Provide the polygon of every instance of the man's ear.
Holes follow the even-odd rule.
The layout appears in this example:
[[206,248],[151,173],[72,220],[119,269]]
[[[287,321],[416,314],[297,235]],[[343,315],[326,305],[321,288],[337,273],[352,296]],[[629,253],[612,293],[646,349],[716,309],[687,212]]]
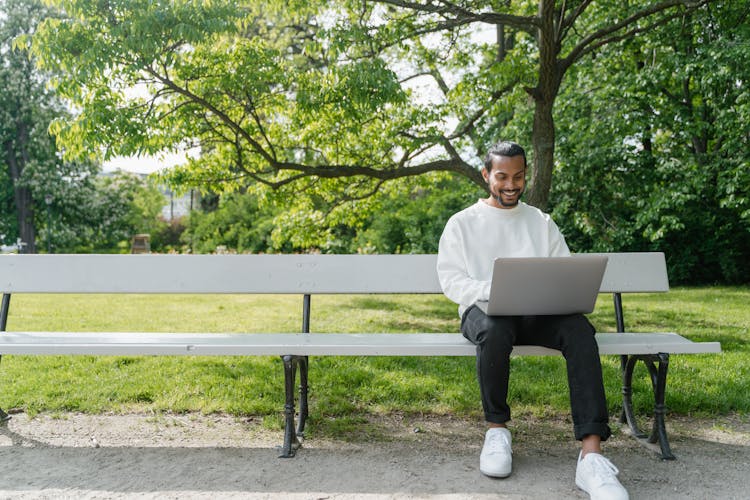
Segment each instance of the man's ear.
[[486,169],[487,168],[482,168],[481,172],[485,182],[488,184],[489,184],[489,177],[488,179],[489,174]]

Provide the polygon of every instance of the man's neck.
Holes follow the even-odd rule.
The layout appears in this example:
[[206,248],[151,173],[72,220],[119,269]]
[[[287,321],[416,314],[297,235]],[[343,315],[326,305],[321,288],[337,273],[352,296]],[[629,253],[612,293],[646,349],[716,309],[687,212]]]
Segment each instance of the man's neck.
[[506,206],[499,203],[493,196],[489,196],[488,198],[482,199],[484,203],[491,207],[504,210],[508,210],[513,209],[519,206],[520,201],[515,204],[511,206]]

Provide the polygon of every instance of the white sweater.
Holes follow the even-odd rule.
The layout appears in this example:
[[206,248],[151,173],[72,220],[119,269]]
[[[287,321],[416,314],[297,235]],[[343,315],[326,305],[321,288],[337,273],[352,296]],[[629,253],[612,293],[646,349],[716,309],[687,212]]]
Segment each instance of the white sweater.
[[560,230],[548,214],[522,202],[512,209],[503,209],[492,207],[480,199],[478,202],[455,214],[449,219],[440,238],[437,263],[437,272],[442,289],[447,298],[459,304],[459,314],[463,313],[469,306],[479,300],[488,300],[493,261],[498,257],[536,257],[569,256],[570,252]]

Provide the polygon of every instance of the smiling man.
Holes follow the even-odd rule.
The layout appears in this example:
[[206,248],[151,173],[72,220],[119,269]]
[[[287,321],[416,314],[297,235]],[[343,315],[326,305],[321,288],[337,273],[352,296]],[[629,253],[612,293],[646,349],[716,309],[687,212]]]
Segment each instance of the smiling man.
[[576,484],[594,499],[628,499],[627,492],[618,481],[616,467],[601,454],[601,443],[610,436],[599,354],[593,325],[581,314],[550,316],[487,316],[475,303],[489,298],[493,262],[496,257],[553,257],[570,255],[565,239],[550,216],[520,200],[525,187],[527,164],[524,148],[514,142],[500,142],[490,149],[485,158],[482,174],[488,185],[490,195],[452,216],[447,223],[439,243],[437,270],[444,295],[458,304],[462,334],[477,347],[477,370],[482,404],[488,428],[480,458],[480,472],[491,477],[508,477],[512,471],[511,435],[506,423],[512,418],[507,400],[511,353],[514,345],[539,345],[560,350],[567,362],[567,372],[575,438],[582,442],[575,475]]

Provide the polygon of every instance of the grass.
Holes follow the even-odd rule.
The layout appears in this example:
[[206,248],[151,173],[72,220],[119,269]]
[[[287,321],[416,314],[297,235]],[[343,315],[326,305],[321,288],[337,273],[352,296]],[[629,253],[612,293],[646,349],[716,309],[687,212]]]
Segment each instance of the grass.
[[[0,407],[32,413],[74,411],[94,413],[136,411],[225,413],[262,416],[267,427],[281,428],[283,401],[283,376],[280,360],[274,357],[184,357],[4,356],[0,372]],[[672,356],[667,391],[669,411],[681,415],[746,414],[750,411],[750,335],[750,287],[713,287],[709,288],[677,288],[666,294],[624,296],[626,328],[630,331],[676,331],[696,341],[721,341],[722,354]],[[189,332],[251,332],[298,331],[301,326],[301,296],[26,295],[12,296],[8,330],[53,330]],[[481,407],[473,358],[351,357],[324,357],[311,359],[311,423],[322,432],[339,432],[341,426],[356,425],[362,414],[425,414],[480,418]],[[441,296],[313,296],[311,330],[315,332],[458,332],[457,308]],[[552,357],[513,357],[510,398],[515,414],[543,416],[568,414],[569,406],[564,360]],[[609,407],[614,415],[621,410],[619,357],[607,356],[602,360]],[[639,365],[634,383],[636,413],[648,415],[653,401],[647,370]],[[601,296],[591,320],[601,332],[616,330],[611,297]]]

